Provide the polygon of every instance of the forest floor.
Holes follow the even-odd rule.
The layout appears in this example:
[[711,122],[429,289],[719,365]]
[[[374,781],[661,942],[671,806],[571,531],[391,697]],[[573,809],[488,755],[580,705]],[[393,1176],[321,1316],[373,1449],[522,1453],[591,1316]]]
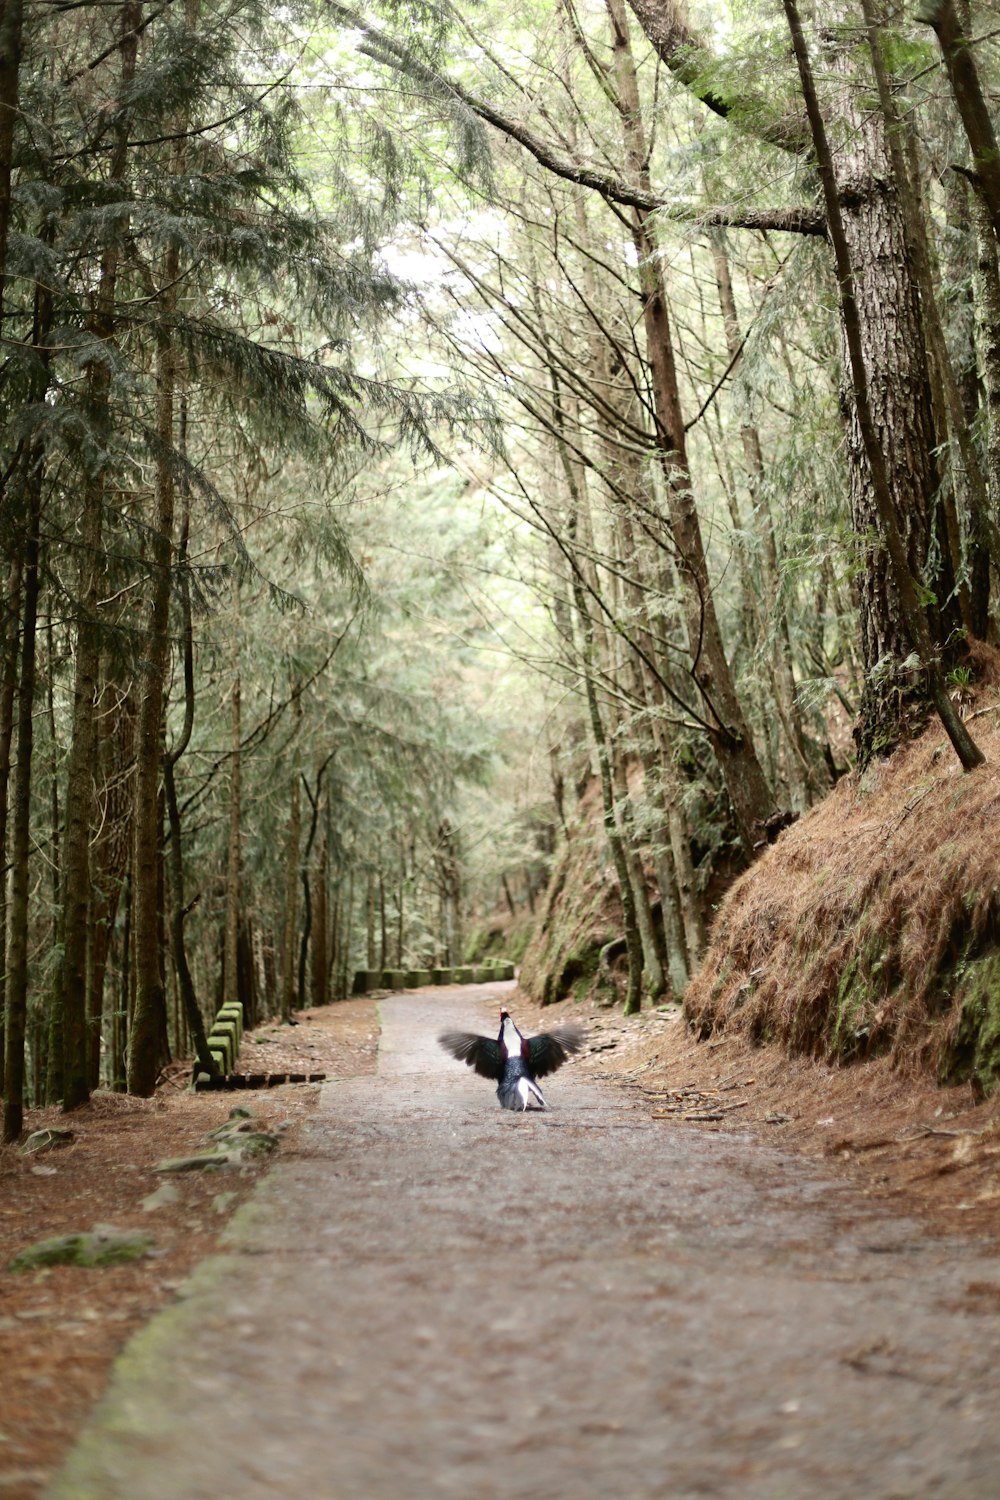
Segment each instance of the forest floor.
[[[103,1094],[69,1117],[50,1111],[33,1113],[28,1126],[69,1125],[75,1136],[69,1145],[33,1157],[9,1148],[0,1153],[0,1357],[4,1392],[0,1415],[0,1500],[37,1500],[102,1390],[113,1361],[131,1333],[171,1300],[193,1266],[215,1250],[228,1219],[267,1168],[260,1166],[164,1177],[154,1171],[160,1159],[198,1150],[235,1104],[248,1105],[270,1129],[283,1128],[277,1159],[295,1158],[304,1125],[319,1107],[318,1085],[292,1085],[251,1093],[191,1094],[178,1070],[149,1102]],[[673,1132],[737,1135],[752,1155],[754,1142],[823,1161],[822,1171],[894,1217],[917,1218],[928,1237],[962,1236],[992,1253],[1000,1240],[1000,1099],[975,1105],[968,1088],[941,1090],[924,1080],[901,1078],[878,1063],[840,1069],[732,1040],[696,1043],[671,1007],[625,1021],[618,1012],[564,1004],[539,1013],[520,998],[505,998],[524,1031],[572,1019],[587,1025],[590,1045],[572,1070],[611,1086],[668,1141]],[[245,1037],[243,1055],[266,1054],[268,1070],[321,1071],[341,1081],[375,1074],[379,1028],[376,1001],[364,998],[301,1014],[294,1028],[271,1024]],[[6,1269],[13,1254],[42,1238],[99,1223],[152,1231],[156,1256],[104,1270],[60,1266],[18,1275]],[[1000,1313],[1000,1287],[990,1278],[955,1286],[956,1306],[972,1315]],[[171,1201],[149,1206],[149,1197],[168,1179],[178,1191]],[[485,1109],[495,1108],[487,1085],[479,1081]]]

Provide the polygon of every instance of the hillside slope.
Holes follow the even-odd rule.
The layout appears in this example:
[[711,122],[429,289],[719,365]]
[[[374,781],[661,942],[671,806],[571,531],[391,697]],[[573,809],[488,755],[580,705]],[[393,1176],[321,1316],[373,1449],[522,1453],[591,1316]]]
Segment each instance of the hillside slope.
[[841,1061],[886,1054],[897,1067],[931,1072],[941,1083],[969,1082],[980,1097],[992,1092],[1000,1075],[1000,706],[995,665],[988,663],[992,680],[962,705],[988,762],[970,774],[963,773],[936,720],[923,735],[865,773],[846,776],[827,798],[787,831],[732,885],[716,915],[709,954],[686,998],[686,1013],[701,1035],[723,1030]]

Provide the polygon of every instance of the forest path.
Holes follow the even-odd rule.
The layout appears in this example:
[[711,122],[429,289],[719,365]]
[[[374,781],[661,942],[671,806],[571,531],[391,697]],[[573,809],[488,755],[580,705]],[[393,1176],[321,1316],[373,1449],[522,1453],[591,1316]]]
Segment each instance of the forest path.
[[154,1318],[120,1358],[109,1390],[47,1500],[490,1500],[653,1500],[841,1500],[995,1500],[1000,1454],[998,1268],[969,1242],[929,1240],[915,1221],[888,1218],[849,1188],[823,1180],[809,1164],[747,1141],[654,1122],[631,1096],[566,1069],[545,1082],[549,1111],[518,1115],[499,1110],[490,1084],[448,1059],[434,1040],[444,1026],[495,1032],[500,987],[414,992],[384,1000],[378,1075],[328,1083],[299,1155],[282,1161],[232,1223],[223,1252],[202,1263],[179,1302]]

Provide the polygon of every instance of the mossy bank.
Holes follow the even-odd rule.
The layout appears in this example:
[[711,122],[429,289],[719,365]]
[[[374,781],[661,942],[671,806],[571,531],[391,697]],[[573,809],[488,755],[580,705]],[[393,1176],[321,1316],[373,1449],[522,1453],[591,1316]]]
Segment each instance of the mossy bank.
[[962,771],[937,723],[885,761],[844,779],[823,802],[785,832],[731,888],[716,915],[709,954],[686,999],[686,1013],[701,1036],[725,1029],[846,1062],[886,1053],[898,1067],[930,1072],[943,1083],[969,1082],[977,1097],[991,1094],[1000,1079],[1000,695],[992,685],[966,704],[988,762],[970,774]]

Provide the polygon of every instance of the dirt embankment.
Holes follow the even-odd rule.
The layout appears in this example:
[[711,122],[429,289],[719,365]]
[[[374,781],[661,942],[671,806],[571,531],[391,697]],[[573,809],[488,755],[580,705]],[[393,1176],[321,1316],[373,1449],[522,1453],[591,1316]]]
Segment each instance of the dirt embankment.
[[885,1056],[900,1071],[946,1084],[969,1083],[979,1098],[991,1094],[1000,1078],[1000,692],[990,683],[967,697],[963,709],[988,760],[971,774],[963,772],[937,722],[887,760],[844,778],[826,799],[785,832],[732,887],[717,913],[708,955],[686,998],[686,1012],[703,1037],[717,1032],[780,1043],[791,1050],[846,1062]]

